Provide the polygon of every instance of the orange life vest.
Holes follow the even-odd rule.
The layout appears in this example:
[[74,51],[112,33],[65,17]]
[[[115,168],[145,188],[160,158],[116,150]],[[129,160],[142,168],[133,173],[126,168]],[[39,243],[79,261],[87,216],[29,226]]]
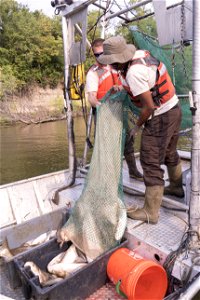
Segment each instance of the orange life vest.
[[109,70],[96,64],[95,64],[88,70],[94,71],[97,73],[99,80],[99,82],[97,94],[97,99],[99,100],[103,98],[106,94],[112,87],[114,85],[122,85],[121,81],[120,81],[118,73],[116,70],[112,69]]
[[[175,89],[167,70],[166,66],[161,62],[152,56],[148,51],[144,51],[145,56],[141,58],[137,58],[132,60],[130,63],[128,68],[133,65],[138,64],[142,64],[148,66],[148,67],[155,66],[157,67],[156,81],[154,87],[150,89],[155,106],[155,107],[159,107],[161,105],[165,103],[172,98],[175,94]],[[136,106],[141,107],[141,105],[140,100],[136,100],[127,84],[122,82],[124,89],[126,89],[132,100]]]

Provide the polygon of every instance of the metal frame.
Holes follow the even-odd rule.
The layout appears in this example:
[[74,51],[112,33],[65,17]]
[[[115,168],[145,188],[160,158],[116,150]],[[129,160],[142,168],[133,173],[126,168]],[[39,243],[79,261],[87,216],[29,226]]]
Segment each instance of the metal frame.
[[[193,0],[193,12],[194,16],[193,21],[193,67],[192,86],[193,104],[194,102],[193,111],[193,123],[192,134],[193,138],[192,147],[192,169],[191,188],[190,211],[190,230],[195,234],[192,234],[192,241],[195,243],[199,242],[200,232],[200,175],[199,177],[200,171],[200,114],[200,65],[199,61],[200,45],[200,32],[199,28],[200,20],[200,4],[199,0]],[[65,44],[65,39],[67,19],[72,14],[80,12],[81,9],[91,4],[97,2],[93,0],[88,0],[86,1],[81,1],[77,2],[62,10],[63,22],[63,37],[65,60],[65,86],[67,91],[68,79],[68,71],[69,67],[68,63],[68,59],[65,52],[66,45]],[[115,17],[121,17],[121,15],[130,10],[152,2],[151,0],[147,0],[135,4],[125,9],[111,15],[107,17],[107,20],[111,19]],[[70,171],[72,172],[74,165],[74,160],[72,164],[73,151],[74,151],[72,143],[69,139],[73,139],[72,131],[68,130],[69,142],[69,149]],[[73,121],[71,116],[72,108],[71,101],[66,94],[66,99],[68,114],[68,125],[69,129]],[[173,6],[167,9],[173,9],[177,6]]]
[[192,121],[193,119],[192,142],[192,150],[191,155],[192,159],[191,188],[190,211],[190,226],[192,231],[197,233],[191,236],[194,243],[199,242],[200,238],[200,60],[199,56],[200,50],[200,0],[193,0],[193,60],[192,87],[192,91],[194,107]]

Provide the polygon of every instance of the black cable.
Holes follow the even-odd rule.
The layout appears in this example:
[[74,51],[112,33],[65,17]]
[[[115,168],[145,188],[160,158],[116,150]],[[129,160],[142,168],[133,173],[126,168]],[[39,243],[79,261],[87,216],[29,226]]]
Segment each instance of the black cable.
[[179,246],[177,249],[177,250],[171,252],[167,257],[163,266],[165,269],[167,273],[168,281],[169,283],[167,293],[170,294],[173,292],[174,292],[174,279],[172,276],[173,267],[174,267],[176,259],[178,258],[178,256],[184,252],[186,252],[186,257],[188,254],[190,239],[190,238],[192,231],[189,230],[184,233]]

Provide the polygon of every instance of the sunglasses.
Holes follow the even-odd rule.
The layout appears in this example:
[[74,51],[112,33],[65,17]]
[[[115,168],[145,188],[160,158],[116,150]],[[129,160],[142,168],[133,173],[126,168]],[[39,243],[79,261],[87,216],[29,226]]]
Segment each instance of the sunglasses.
[[98,57],[104,53],[102,52],[98,52],[100,53],[94,53],[94,56],[97,57]]

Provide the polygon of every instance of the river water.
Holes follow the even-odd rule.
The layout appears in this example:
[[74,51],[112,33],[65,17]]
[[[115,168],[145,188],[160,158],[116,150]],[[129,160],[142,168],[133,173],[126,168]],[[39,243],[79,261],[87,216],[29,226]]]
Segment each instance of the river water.
[[[59,121],[33,125],[25,125],[1,126],[0,131],[1,140],[0,157],[0,183],[2,184],[24,179],[68,168],[68,150],[67,133],[66,120]],[[74,118],[74,127],[76,143],[76,153],[78,158],[82,158],[85,142],[86,129],[84,120],[80,117]],[[183,150],[190,150],[191,140],[186,137],[180,137],[179,148]],[[139,151],[139,142],[140,138],[138,137],[135,144],[135,150]],[[92,151],[91,149],[88,154],[88,160],[90,159]]]
[[[0,130],[1,138],[0,167],[1,167],[0,174],[0,180],[1,184],[15,181],[35,176],[68,168],[68,150],[67,131],[66,122],[64,119],[63,121],[59,121],[33,125],[2,126]],[[82,117],[75,118],[74,126],[76,141],[76,145],[77,157],[82,158],[85,141],[85,132],[86,134],[85,124]],[[91,155],[91,150],[88,154],[88,160]]]

